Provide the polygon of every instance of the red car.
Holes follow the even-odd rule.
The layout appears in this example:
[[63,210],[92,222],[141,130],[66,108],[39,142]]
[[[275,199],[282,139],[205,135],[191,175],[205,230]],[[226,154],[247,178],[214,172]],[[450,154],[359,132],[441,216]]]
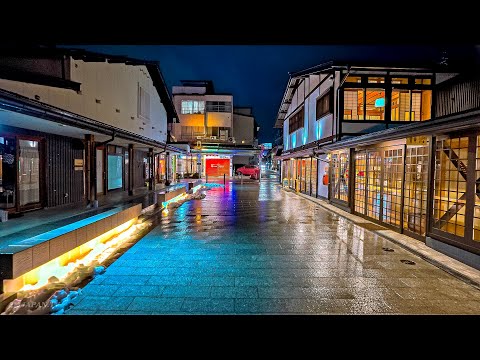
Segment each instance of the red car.
[[260,170],[258,166],[250,165],[244,165],[236,170],[236,173],[240,175],[240,174],[243,175],[250,176],[250,177],[258,179],[259,178]]

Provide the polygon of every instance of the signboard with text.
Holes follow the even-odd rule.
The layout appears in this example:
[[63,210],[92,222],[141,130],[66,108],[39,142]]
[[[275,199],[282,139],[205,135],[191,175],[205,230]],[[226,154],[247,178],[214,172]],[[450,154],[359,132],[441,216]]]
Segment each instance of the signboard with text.
[[206,161],[206,174],[209,176],[221,176],[225,175],[229,176],[230,172],[230,159],[226,159],[212,158],[211,159],[207,158]]

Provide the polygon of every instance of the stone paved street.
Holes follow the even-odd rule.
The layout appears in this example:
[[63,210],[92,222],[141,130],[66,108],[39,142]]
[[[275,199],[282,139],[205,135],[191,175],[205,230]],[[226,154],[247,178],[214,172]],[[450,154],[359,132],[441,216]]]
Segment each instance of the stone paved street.
[[[163,218],[159,225],[110,266],[105,273],[88,284],[68,314],[362,314],[480,314],[480,291],[410,253],[391,242],[293,193],[283,191],[273,180],[262,180],[260,184],[252,182],[242,184],[229,182],[226,189],[216,188],[206,192],[206,198],[187,202]],[[400,260],[412,260],[416,265],[405,264]],[[384,247],[392,248],[393,252],[383,251]]]

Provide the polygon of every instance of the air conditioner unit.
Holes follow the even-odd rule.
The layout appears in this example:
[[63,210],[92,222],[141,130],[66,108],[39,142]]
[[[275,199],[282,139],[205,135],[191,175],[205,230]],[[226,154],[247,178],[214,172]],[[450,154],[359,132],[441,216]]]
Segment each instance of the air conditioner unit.
[[228,141],[231,142],[235,143],[236,142],[234,137],[230,137],[229,136]]
[[210,139],[216,140],[217,138],[217,136],[210,136]]

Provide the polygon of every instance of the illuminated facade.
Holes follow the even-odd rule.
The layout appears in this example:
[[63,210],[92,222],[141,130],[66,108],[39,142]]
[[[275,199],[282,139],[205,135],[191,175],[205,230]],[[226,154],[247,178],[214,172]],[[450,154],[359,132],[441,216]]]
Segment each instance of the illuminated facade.
[[174,104],[179,117],[177,122],[171,124],[171,135],[175,144],[188,144],[191,152],[185,156],[177,157],[177,166],[176,177],[189,177],[224,176],[234,176],[236,168],[257,161],[256,154],[258,153],[256,137],[258,129],[251,108],[239,108],[233,107],[233,95],[215,93],[212,81],[182,81],[182,86],[174,86],[172,90]]
[[16,213],[46,207],[86,202],[95,206],[98,197],[124,191],[131,194],[140,189],[151,190],[163,176],[155,176],[162,160],[154,161],[155,154],[166,153],[183,153],[180,149],[167,144],[167,124],[177,117],[174,107],[157,63],[72,49],[56,49],[40,48],[23,51],[6,50],[0,58],[0,136],[0,212]]
[[330,63],[291,75],[277,118],[276,127],[283,127],[282,184],[300,192],[317,197],[325,197],[333,204],[348,211],[425,242],[430,246],[472,266],[480,268],[480,200],[478,188],[480,181],[480,117],[475,110],[480,107],[479,77],[475,75],[468,76],[438,68],[398,68],[345,66]]

